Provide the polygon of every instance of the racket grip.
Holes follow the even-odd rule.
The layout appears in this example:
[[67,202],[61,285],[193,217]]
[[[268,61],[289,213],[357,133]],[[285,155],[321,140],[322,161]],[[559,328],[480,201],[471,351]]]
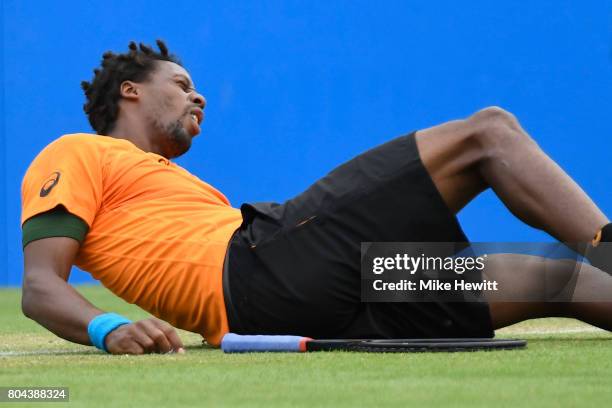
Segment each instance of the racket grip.
[[226,353],[255,352],[306,352],[306,343],[311,339],[307,337],[284,335],[238,335],[233,333],[229,333],[223,336],[221,344],[221,349]]

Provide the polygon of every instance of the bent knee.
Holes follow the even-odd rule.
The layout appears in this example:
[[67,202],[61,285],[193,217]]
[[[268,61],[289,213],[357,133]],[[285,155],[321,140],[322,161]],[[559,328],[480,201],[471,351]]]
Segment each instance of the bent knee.
[[503,128],[504,129],[520,129],[519,123],[516,117],[510,112],[498,106],[491,106],[480,110],[475,113],[468,118],[468,121],[482,130],[487,130]]
[[487,156],[492,155],[500,151],[506,152],[510,149],[517,148],[526,144],[535,144],[533,140],[521,127],[519,122],[513,114],[502,108],[496,106],[492,106],[483,109],[475,113],[467,119],[473,129],[473,133],[480,146],[488,153]]

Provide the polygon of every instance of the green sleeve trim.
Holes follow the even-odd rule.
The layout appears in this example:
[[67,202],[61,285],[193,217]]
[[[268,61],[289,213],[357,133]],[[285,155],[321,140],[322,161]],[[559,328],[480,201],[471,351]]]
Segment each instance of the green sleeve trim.
[[69,237],[83,243],[89,229],[88,225],[80,218],[68,212],[63,207],[59,206],[52,210],[44,213],[39,214],[29,219],[23,224],[22,231],[22,246],[24,249],[26,245],[33,241],[45,238],[54,237]]

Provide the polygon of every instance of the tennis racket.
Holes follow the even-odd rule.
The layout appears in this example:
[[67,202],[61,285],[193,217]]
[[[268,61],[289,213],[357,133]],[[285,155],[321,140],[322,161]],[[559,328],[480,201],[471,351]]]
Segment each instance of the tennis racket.
[[339,350],[361,352],[383,352],[387,353],[400,352],[451,352],[518,349],[525,348],[527,344],[526,340],[510,339],[466,338],[411,339],[337,339],[317,340],[306,337],[275,335],[240,335],[229,333],[222,338],[221,348],[226,353],[263,352],[306,352]]

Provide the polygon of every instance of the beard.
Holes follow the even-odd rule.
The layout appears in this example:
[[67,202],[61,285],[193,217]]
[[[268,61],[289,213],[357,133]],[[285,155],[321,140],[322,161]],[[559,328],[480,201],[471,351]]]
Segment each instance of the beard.
[[153,116],[151,120],[156,138],[162,150],[161,155],[169,159],[175,158],[181,156],[191,148],[192,138],[183,123],[185,116],[189,114],[188,111],[174,122],[167,123],[163,123],[158,116]]
[[181,120],[177,120],[177,121],[167,126],[165,133],[168,135],[168,147],[170,151],[169,153],[171,158],[179,157],[185,153],[190,149],[192,142],[192,137],[182,124]]

